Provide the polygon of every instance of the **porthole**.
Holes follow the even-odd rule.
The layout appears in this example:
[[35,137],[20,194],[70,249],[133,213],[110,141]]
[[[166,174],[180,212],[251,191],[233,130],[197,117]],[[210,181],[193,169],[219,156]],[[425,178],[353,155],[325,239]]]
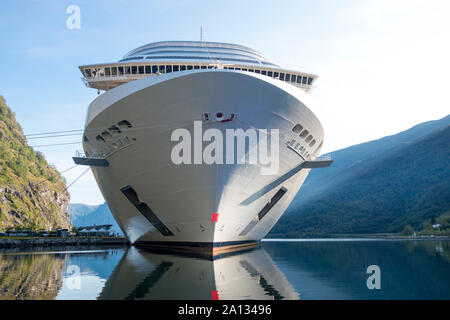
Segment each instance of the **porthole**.
[[316,141],[317,140],[312,140],[310,144],[308,145],[311,147],[313,147],[315,145]]
[[222,120],[224,116],[225,115],[221,112],[217,112],[215,117],[217,121],[218,120]]
[[121,131],[116,125],[112,125],[114,126],[111,126],[108,130],[114,134],[120,134],[121,132]]
[[306,130],[302,130],[304,131],[299,135],[301,138],[305,138],[309,133],[309,131],[305,129]]
[[132,126],[130,122],[126,120],[123,120],[119,122],[118,125],[121,128],[131,128]]
[[299,124],[297,124],[293,127],[292,132],[293,132],[297,134],[298,134],[303,130],[303,126]]
[[310,135],[306,138],[305,142],[308,143],[312,140],[313,136],[311,135]]
[[104,131],[101,133],[102,137],[107,138],[111,138],[112,136],[108,131]]

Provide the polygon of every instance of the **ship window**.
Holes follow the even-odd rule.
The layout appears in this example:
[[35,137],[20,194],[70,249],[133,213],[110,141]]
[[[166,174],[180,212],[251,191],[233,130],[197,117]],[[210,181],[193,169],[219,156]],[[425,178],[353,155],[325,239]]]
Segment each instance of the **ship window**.
[[208,66],[207,69],[213,69],[213,66]]
[[311,147],[313,147],[315,145],[316,141],[317,140],[312,140],[312,142],[308,145]]
[[105,68],[105,76],[110,76],[111,74],[110,68]]
[[239,68],[235,68],[235,70],[242,70]]
[[242,71],[247,71],[247,69],[246,68],[242,68]]
[[100,134],[105,138],[111,138],[112,137],[110,133],[108,131],[104,131]]
[[308,78],[308,85],[311,85],[312,83],[313,78]]
[[166,73],[168,73],[172,72],[172,66],[171,65],[167,65],[166,68]]
[[105,140],[102,136],[98,135],[96,136],[96,140],[100,141],[105,142]]
[[300,143],[297,143],[295,147],[295,149],[299,149],[298,148],[300,145]]
[[89,141],[87,137],[84,135],[83,138],[84,142],[88,142]]
[[306,130],[303,130],[303,131],[300,135],[301,138],[305,138],[309,133],[308,130],[304,129]]
[[262,70],[261,73],[263,75],[267,75],[267,71],[266,70]]
[[284,73],[280,73],[279,75],[279,79],[284,81],[284,78],[285,74]]
[[112,67],[111,70],[113,72],[111,72],[113,76],[117,76],[117,67]]
[[255,73],[260,74],[260,70],[257,70],[256,68]]
[[252,69],[248,69],[249,72],[254,72],[254,70]]
[[274,78],[278,78],[279,74],[278,72],[274,72],[273,75]]
[[119,122],[118,125],[121,128],[131,128],[132,126],[130,122],[126,120],[123,120]]
[[300,152],[303,152],[304,151],[304,147],[303,146],[300,148]]
[[202,64],[201,69],[206,69],[206,66],[203,66]]
[[138,73],[140,74],[144,74],[144,66],[138,66]]
[[185,71],[186,70],[186,66],[185,65],[181,65],[180,67],[180,71]]
[[313,136],[311,135],[310,135],[306,138],[305,142],[308,143],[312,140]]
[[114,126],[111,126],[108,130],[114,133],[121,133],[121,131],[116,125],[112,125]]
[[203,120],[208,121],[210,120],[210,114],[208,113],[203,113]]
[[194,69],[199,69],[199,66],[198,65],[194,65]]
[[296,140],[294,139],[292,139],[289,144],[291,145],[289,146],[293,146],[295,144]]
[[124,73],[124,68],[122,67],[118,67],[118,71],[119,75],[123,75]]
[[273,72],[272,71],[268,71],[267,74],[270,78],[271,77],[273,76]]
[[125,74],[130,74],[131,68],[130,70],[130,66],[126,66],[125,69]]
[[297,76],[297,83],[301,84],[302,76],[298,75],[300,76]]
[[158,72],[158,66],[157,65],[153,65],[152,68],[152,73],[154,73],[154,74]]
[[303,127],[302,125],[298,124],[297,124],[293,127],[292,131],[297,134],[298,134],[302,131]]
[[285,81],[290,82],[290,77],[291,75],[290,74],[286,74],[285,79]]
[[230,70],[234,70],[236,68],[232,67],[227,68]]
[[132,66],[132,74],[137,74],[137,66]]
[[91,70],[89,69],[85,69],[84,72],[85,72],[85,76],[89,78],[90,76],[91,78]]
[[307,82],[307,77],[303,77],[302,82],[304,84],[308,83]]
[[159,65],[159,71],[160,73],[164,73],[165,71],[165,66],[163,65]]
[[294,82],[295,84],[296,80],[296,75],[292,75],[291,80],[291,82]]
[[179,66],[178,65],[174,65],[173,67],[173,71],[175,72],[179,71]]
[[187,70],[192,70],[193,68],[193,66],[192,65],[188,65],[187,68]]
[[150,74],[151,72],[151,66],[147,65],[145,67],[145,74]]

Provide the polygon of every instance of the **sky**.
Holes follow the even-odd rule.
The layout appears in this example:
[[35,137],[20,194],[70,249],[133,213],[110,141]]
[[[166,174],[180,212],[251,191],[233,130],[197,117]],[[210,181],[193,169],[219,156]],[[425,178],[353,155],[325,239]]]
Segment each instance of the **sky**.
[[[241,44],[257,50],[282,67],[320,75],[311,96],[314,102],[311,108],[320,120],[325,130],[324,153],[396,133],[422,122],[442,118],[450,112],[450,1],[379,0],[235,1],[166,0],[162,1],[102,0],[79,1],[49,0],[16,0],[3,2],[0,11],[0,92],[14,112],[25,134],[83,129],[88,105],[98,95],[94,89],[86,88],[81,81],[80,65],[116,61],[129,51],[144,44],[164,40],[199,40],[201,26],[205,41],[227,42]],[[69,188],[72,203],[99,204],[105,202],[90,171]],[[35,147],[60,171],[70,168],[75,151],[82,149],[81,144],[49,147]],[[80,29],[68,29],[66,23],[70,15],[66,9],[71,5],[78,5],[81,14]],[[81,141],[78,136],[53,139],[30,139],[28,144],[33,145]],[[63,174],[70,185],[86,168],[79,166]]]

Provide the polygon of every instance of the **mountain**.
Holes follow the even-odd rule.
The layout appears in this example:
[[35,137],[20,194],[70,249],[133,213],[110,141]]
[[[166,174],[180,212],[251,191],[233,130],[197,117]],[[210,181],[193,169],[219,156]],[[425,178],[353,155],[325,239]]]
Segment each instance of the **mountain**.
[[425,221],[441,216],[450,210],[450,115],[442,119],[423,123],[395,135],[353,146],[330,153],[334,163],[328,168],[312,170],[300,191],[285,213],[270,233],[268,237],[315,237],[332,236],[336,234],[387,233],[401,232],[406,225],[410,225],[416,230],[421,230]]
[[34,151],[28,144],[21,127],[16,121],[13,111],[6,105],[4,98],[0,95],[0,232],[10,228],[30,228],[36,230],[44,229],[49,230],[60,228],[72,228],[67,212],[70,196],[66,189],[66,184],[64,179],[54,167],[48,164],[42,153]]
[[69,204],[69,213],[71,217],[72,223],[75,227],[87,226],[97,224],[95,225],[112,224],[111,231],[115,232],[122,233],[122,231],[113,217],[106,203],[99,205],[92,205],[78,204]]

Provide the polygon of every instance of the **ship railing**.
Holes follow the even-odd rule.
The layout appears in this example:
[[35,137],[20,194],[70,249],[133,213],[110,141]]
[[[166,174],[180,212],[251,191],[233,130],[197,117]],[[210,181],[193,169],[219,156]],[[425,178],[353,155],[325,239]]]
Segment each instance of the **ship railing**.
[[316,160],[321,161],[327,161],[332,160],[331,155],[329,154],[325,154],[327,155],[321,155],[317,157],[316,156]]
[[105,153],[101,152],[91,154],[87,155],[86,154],[84,151],[76,150],[75,155],[76,157],[83,158],[99,158],[101,159],[106,157]]

